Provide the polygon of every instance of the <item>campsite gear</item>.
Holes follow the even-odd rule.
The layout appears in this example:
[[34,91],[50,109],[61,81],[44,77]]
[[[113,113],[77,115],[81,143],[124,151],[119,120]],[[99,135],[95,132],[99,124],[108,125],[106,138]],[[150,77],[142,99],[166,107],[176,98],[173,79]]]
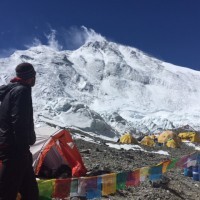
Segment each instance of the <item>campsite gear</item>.
[[193,176],[192,175],[193,179],[193,180],[198,181],[200,180],[199,177],[199,172],[200,166],[196,165],[197,166],[193,166],[192,172]]
[[67,165],[71,168],[72,172],[72,176],[77,177],[85,175],[87,171],[85,167],[80,154],[71,136],[69,131],[63,129],[59,129],[59,130],[52,127],[46,126],[35,129],[37,138],[35,143],[30,149],[33,155],[33,164],[34,170],[36,175],[38,175],[40,171],[44,166],[49,176],[57,171],[59,167],[63,165]]
[[130,133],[126,133],[120,137],[120,141],[119,142],[123,144],[138,144],[138,142]]
[[193,171],[192,166],[191,167],[185,168],[184,169],[184,175],[190,177],[194,176],[193,175]]
[[153,139],[149,136],[145,136],[141,141],[140,143],[143,145],[150,146],[151,147],[155,146],[155,144],[154,139]]
[[172,148],[176,148],[180,147],[180,140],[178,136],[172,131],[165,131],[161,133],[158,137],[158,143],[162,143],[162,144]]
[[187,140],[191,142],[195,142],[200,143],[200,137],[198,133],[194,132],[181,132],[183,133],[179,133],[178,137],[181,138],[182,141],[187,141]]

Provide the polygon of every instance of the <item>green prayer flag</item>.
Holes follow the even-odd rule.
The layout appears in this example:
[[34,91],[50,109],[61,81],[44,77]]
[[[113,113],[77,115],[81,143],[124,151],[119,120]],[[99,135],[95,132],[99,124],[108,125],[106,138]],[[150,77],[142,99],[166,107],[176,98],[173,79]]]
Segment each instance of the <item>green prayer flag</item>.
[[54,185],[55,180],[51,179],[52,180],[40,180],[38,181],[39,193],[39,200],[51,200],[52,198],[52,196]]
[[167,168],[167,170],[169,170],[176,167],[176,164],[179,160],[179,158],[175,158],[177,159],[172,159],[170,163]]
[[126,185],[127,174],[128,176],[127,172],[120,172],[122,173],[118,173],[116,177],[116,189],[118,190],[125,189]]

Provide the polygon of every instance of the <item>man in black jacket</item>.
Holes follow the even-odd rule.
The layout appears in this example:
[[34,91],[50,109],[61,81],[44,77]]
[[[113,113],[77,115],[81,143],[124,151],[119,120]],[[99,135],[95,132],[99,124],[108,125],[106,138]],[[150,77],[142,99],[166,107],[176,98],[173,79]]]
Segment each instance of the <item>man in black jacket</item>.
[[31,93],[31,89],[35,84],[35,79],[36,73],[33,67],[30,63],[20,63],[16,68],[16,77],[7,85],[0,86],[0,159],[1,163],[0,170],[0,200],[15,200],[18,192],[21,194],[23,200],[38,200],[38,188],[34,173],[32,166],[32,155],[29,150],[30,146],[35,143],[36,138],[34,130],[33,115],[32,98]]

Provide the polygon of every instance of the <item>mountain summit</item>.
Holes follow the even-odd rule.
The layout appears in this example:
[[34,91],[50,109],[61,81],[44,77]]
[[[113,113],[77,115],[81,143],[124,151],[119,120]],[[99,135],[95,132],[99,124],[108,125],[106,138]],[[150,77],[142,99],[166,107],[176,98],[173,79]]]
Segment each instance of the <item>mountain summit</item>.
[[33,89],[33,97],[36,123],[46,122],[68,127],[75,127],[85,131],[95,132],[109,137],[113,137],[121,134],[126,131],[150,133],[157,132],[164,129],[169,129],[189,124],[189,125],[198,130],[200,129],[200,106],[199,102],[200,96],[200,72],[164,62],[150,56],[135,48],[130,47],[107,41],[104,37],[99,37],[99,40],[87,40],[86,43],[76,50],[72,51],[56,50],[48,46],[42,45],[32,47],[27,50],[17,51],[8,58],[0,59],[0,85],[6,83],[14,74],[14,69],[16,65],[22,62],[29,62],[33,64],[37,72],[37,80],[36,85]]

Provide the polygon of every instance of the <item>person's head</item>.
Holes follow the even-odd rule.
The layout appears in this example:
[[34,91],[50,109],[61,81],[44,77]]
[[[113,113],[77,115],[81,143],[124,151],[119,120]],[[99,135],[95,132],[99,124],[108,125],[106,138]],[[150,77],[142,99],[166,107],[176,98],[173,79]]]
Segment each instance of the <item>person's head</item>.
[[15,67],[16,75],[17,77],[22,79],[23,80],[29,85],[32,87],[36,84],[35,83],[36,73],[32,64],[28,63],[22,63],[18,65],[17,65],[16,69]]

